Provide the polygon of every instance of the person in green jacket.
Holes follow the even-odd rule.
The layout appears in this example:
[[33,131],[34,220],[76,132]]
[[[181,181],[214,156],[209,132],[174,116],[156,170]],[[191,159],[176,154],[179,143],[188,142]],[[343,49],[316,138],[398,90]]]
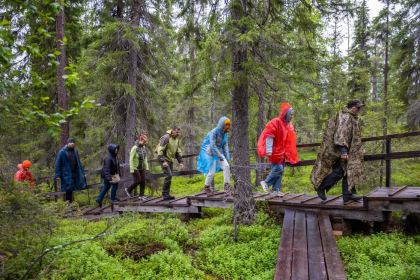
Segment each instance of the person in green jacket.
[[173,169],[173,162],[175,158],[176,158],[180,165],[180,170],[184,169],[183,168],[183,161],[179,144],[180,126],[173,126],[172,130],[168,130],[165,135],[161,139],[158,148],[158,159],[161,164],[161,168],[165,175],[162,192],[162,196],[164,200],[171,200],[175,198],[170,195],[170,189],[172,177]]
[[133,175],[134,181],[129,188],[125,188],[126,194],[127,192],[128,197],[133,197],[132,193],[135,188],[140,184],[140,194],[139,198],[146,201],[146,196],[144,196],[145,190],[145,184],[146,174],[149,173],[149,166],[148,164],[146,150],[147,136],[141,133],[135,143],[130,152],[130,173]]

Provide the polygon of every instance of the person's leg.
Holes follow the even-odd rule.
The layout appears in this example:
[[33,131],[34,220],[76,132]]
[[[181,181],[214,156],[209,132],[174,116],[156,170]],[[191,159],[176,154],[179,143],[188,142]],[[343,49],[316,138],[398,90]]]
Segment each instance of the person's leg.
[[104,180],[104,186],[101,191],[97,199],[96,200],[97,202],[102,203],[103,199],[105,195],[108,191],[110,189],[111,185],[105,177]]
[[138,186],[136,185],[139,185],[141,181],[141,176],[139,171],[138,170],[134,170],[133,176],[134,180],[132,184],[127,188],[127,192],[128,190],[129,194],[132,194],[133,190]]
[[172,178],[172,168],[173,164],[171,163],[170,165],[169,163],[167,167],[163,167],[163,165],[161,165],[162,171],[164,172],[165,176],[165,177],[162,190],[162,194],[168,194],[169,196],[171,182]]
[[69,201],[71,204],[73,201],[73,191],[66,191],[66,201]]
[[326,190],[328,192],[344,175],[344,170],[343,170],[339,161],[336,161],[333,166],[333,172],[326,177],[318,188],[322,190]]
[[344,176],[342,182],[343,201],[346,202],[350,201],[351,200],[358,200],[362,198],[364,196],[358,195],[356,195],[356,187],[353,187],[351,191],[348,190],[348,180],[347,176]]
[[214,177],[216,169],[216,161],[214,161],[210,168],[210,169],[206,177],[205,182],[205,186],[209,186],[210,187],[214,179]]
[[141,177],[140,180],[140,197],[143,197],[145,193],[146,176],[146,169],[144,168],[139,172]]
[[112,185],[111,194],[111,199],[110,197],[111,201],[113,201],[118,200],[116,196],[116,195],[118,188],[118,183],[116,184],[112,184],[111,187]]
[[284,172],[284,168],[283,165],[279,165],[274,168],[273,168],[272,172],[274,173],[273,176],[273,180],[275,180],[272,185],[273,185],[272,190],[273,192],[277,192],[280,191],[281,183]]
[[230,168],[228,163],[225,159],[224,161],[217,161],[217,163],[221,168],[223,172],[224,182],[225,184],[229,184],[230,182]]
[[[272,167],[273,167],[267,178],[264,180],[265,182],[268,186],[273,185],[277,182],[280,176],[282,176],[284,170],[282,165],[281,164],[277,164],[271,163]],[[274,191],[274,186],[273,189]]]

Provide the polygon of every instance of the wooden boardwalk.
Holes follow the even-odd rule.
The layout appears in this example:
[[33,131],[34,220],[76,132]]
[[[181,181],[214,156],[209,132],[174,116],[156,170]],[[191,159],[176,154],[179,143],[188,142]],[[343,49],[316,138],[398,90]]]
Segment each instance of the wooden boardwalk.
[[[339,217],[344,219],[369,221],[376,222],[387,222],[388,214],[393,211],[420,212],[420,188],[403,186],[401,187],[379,188],[364,196],[362,200],[350,202],[346,204],[343,202],[342,195],[328,196],[326,201],[323,201],[315,195],[299,194],[289,194],[283,197],[280,197],[270,194],[254,192],[253,196],[256,201],[266,201],[271,208],[280,213],[285,213],[286,209],[294,209],[315,212],[326,212],[331,217]],[[101,216],[110,216],[109,211],[119,215],[125,211],[140,212],[168,212],[188,214],[200,214],[202,207],[223,208],[227,208],[233,204],[233,196],[229,195],[222,191],[218,191],[212,194],[208,194],[201,192],[190,196],[177,198],[174,200],[164,200],[160,197],[151,197],[146,200],[142,200],[138,198],[125,198],[111,206],[101,208],[97,207],[86,210],[83,215],[87,217],[92,215]]]
[[324,212],[317,213],[291,209],[286,209],[284,219],[275,273],[274,280],[299,279],[323,280],[326,279],[337,280],[346,279],[342,262],[339,254],[328,213]]

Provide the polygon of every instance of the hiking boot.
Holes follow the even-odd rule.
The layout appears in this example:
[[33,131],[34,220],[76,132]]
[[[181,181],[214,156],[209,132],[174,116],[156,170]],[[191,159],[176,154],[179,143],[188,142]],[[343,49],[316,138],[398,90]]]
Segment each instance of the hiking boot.
[[132,198],[133,197],[131,193],[128,189],[129,188],[125,188],[125,191],[128,197]]
[[211,188],[210,190],[210,186],[205,186],[204,188],[204,192],[208,194],[212,193]]
[[325,194],[325,190],[324,189],[316,188],[315,189],[316,191],[318,196],[319,196],[324,202],[327,198]]
[[266,193],[270,193],[269,187],[265,181],[261,181],[260,184],[262,187],[264,192]]
[[176,198],[167,193],[164,193],[162,194],[163,200],[172,200]]
[[111,200],[112,203],[117,202],[121,201],[120,200],[119,198],[114,198],[116,199]]
[[97,206],[101,208],[102,208],[102,202],[97,200],[96,199]]
[[147,196],[139,196],[139,199],[142,200],[147,200]]
[[229,183],[225,183],[224,187],[224,191],[230,195],[232,194],[232,188]]
[[363,196],[354,194],[350,195],[343,195],[343,200],[344,202],[355,201],[359,200],[363,198]]
[[280,191],[273,191],[272,194],[277,196],[282,197],[286,194]]

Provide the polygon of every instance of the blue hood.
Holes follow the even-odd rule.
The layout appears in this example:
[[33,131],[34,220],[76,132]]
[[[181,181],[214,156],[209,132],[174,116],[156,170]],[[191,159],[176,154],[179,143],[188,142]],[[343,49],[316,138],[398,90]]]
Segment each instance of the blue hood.
[[115,144],[110,144],[108,148],[109,153],[113,156],[115,157],[117,154],[116,155],[115,151],[118,147],[119,150],[119,145]]
[[222,117],[221,117],[218,123],[217,128],[221,130],[223,133],[224,125],[225,121],[228,119],[230,119],[224,116]]

